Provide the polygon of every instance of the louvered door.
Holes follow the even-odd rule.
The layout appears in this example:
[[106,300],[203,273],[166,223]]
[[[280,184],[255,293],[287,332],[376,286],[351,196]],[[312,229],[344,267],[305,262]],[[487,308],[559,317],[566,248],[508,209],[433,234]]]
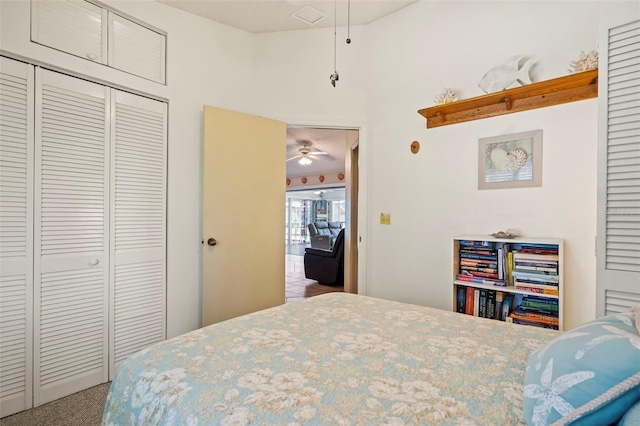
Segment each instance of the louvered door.
[[90,60],[106,64],[107,60],[107,10],[88,2],[80,0],[59,0],[55,1],[39,0],[32,0],[31,5],[31,37],[32,41]]
[[160,83],[165,83],[165,54],[166,36],[112,12],[109,12],[109,65],[113,67],[145,78]]
[[32,66],[5,58],[0,58],[0,418],[31,407],[32,403],[32,364],[33,246],[33,75],[34,71]]
[[38,405],[106,381],[108,376],[108,256],[109,218],[108,214],[109,154],[108,144],[109,138],[108,115],[109,91],[106,87],[56,73],[38,69],[36,76],[35,247],[34,279],[35,283],[35,316],[34,405]]
[[111,263],[111,279],[113,317],[110,367],[110,376],[114,375],[118,365],[132,354],[152,344],[165,339],[166,273],[166,113],[166,104],[161,102],[114,90],[112,96],[111,120],[112,130],[111,156],[112,160],[111,209],[112,234]]
[[632,305],[640,303],[640,3],[629,2],[607,14],[601,21],[600,35],[599,94],[598,209],[597,286],[597,316],[626,310]]

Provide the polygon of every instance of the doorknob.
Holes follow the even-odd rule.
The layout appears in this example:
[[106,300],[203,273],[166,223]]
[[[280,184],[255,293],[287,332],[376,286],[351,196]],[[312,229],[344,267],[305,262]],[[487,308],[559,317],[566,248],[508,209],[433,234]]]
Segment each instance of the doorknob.
[[210,246],[215,246],[217,243],[216,239],[212,238],[210,238],[207,240],[207,244]]

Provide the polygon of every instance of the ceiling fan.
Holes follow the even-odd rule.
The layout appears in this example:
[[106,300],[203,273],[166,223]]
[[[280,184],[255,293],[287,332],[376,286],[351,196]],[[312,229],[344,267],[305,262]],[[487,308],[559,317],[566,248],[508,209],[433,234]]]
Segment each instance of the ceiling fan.
[[330,155],[326,152],[322,151],[315,151],[310,148],[312,144],[310,141],[296,141],[300,146],[297,151],[298,155],[291,157],[286,160],[287,162],[295,159],[299,158],[298,163],[302,165],[307,165],[311,164],[313,159],[316,159],[315,156],[326,155]]

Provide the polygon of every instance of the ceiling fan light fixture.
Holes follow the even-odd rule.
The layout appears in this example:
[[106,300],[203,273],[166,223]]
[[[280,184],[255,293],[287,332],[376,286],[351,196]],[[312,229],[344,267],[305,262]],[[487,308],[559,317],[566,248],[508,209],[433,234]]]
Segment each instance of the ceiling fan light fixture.
[[312,163],[312,160],[306,156],[302,155],[304,156],[298,161],[299,164],[304,166],[309,165]]

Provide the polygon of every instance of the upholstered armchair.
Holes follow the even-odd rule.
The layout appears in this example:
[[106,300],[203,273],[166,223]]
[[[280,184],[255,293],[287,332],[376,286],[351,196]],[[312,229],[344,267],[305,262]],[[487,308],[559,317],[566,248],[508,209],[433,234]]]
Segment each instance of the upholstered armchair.
[[332,248],[329,250],[313,248],[306,248],[304,258],[305,276],[309,279],[317,280],[319,283],[327,285],[344,285],[344,228],[339,233]]

